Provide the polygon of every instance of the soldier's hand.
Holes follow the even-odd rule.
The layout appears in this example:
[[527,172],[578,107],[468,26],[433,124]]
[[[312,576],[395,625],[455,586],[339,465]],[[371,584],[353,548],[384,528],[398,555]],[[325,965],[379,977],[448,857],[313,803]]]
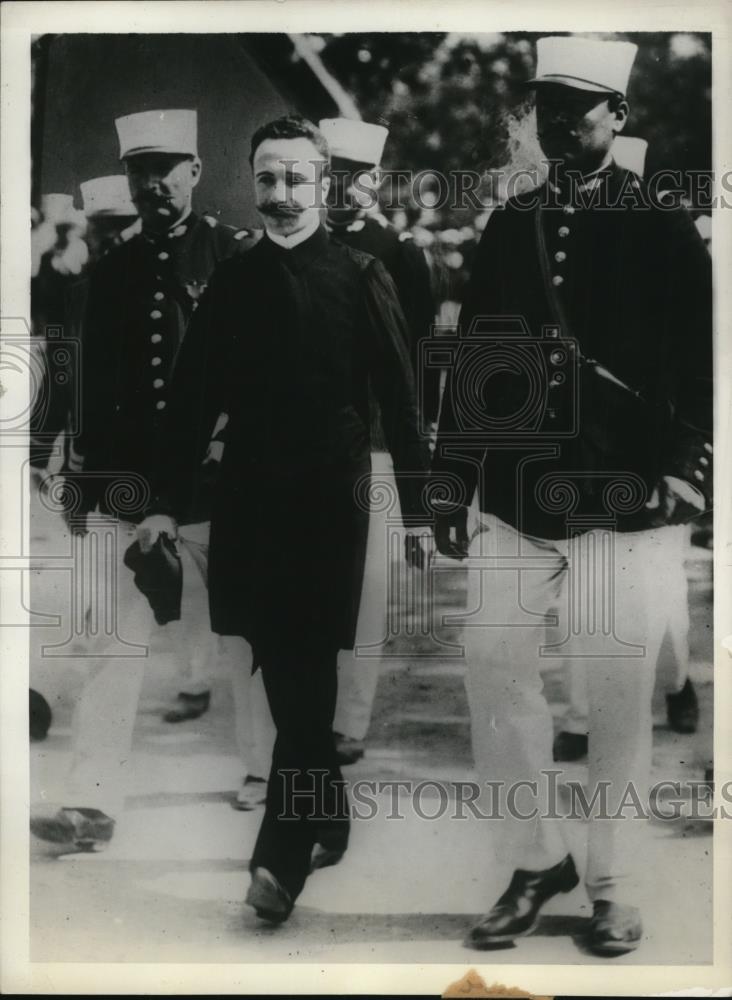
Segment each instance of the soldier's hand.
[[431,529],[427,527],[419,527],[417,528],[407,528],[405,536],[405,556],[408,567],[423,570],[429,566],[434,553],[434,541]]
[[462,506],[458,511],[447,514],[437,514],[435,521],[435,540],[438,552],[452,559],[463,560],[468,556],[468,549],[469,543],[467,527],[468,509]]
[[143,520],[137,527],[137,538],[140,548],[143,553],[149,552],[155,544],[161,534],[166,534],[172,539],[177,538],[177,527],[174,519],[166,515],[151,515]]
[[646,506],[651,512],[650,527],[658,527],[685,523],[702,512],[705,506],[703,497],[693,485],[675,477],[665,476],[658,481],[651,498]]

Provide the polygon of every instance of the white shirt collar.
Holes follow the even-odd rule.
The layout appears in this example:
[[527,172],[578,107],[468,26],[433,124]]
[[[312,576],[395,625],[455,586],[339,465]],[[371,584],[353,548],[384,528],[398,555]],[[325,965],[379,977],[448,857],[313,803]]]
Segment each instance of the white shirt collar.
[[285,249],[292,249],[307,240],[318,228],[320,224],[319,214],[315,214],[311,222],[303,229],[289,236],[284,236],[274,233],[267,229],[267,235],[272,242]]

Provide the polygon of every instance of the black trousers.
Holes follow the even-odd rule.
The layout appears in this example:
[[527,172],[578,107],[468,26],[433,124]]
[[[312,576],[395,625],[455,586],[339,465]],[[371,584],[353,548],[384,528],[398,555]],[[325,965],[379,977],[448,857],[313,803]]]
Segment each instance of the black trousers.
[[249,868],[266,867],[295,899],[302,889],[310,869],[312,848],[316,842],[345,849],[349,832],[348,805],[341,772],[337,762],[332,726],[335,712],[337,688],[337,649],[293,650],[261,657],[261,666],[266,693],[277,733],[268,785],[265,812]]

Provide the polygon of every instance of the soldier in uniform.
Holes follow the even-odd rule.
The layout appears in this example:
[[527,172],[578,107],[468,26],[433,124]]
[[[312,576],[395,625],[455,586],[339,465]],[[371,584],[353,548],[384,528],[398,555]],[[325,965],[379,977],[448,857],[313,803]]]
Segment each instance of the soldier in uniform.
[[[460,348],[444,394],[433,473],[457,491],[436,522],[436,545],[447,555],[469,558],[469,617],[465,634],[473,749],[480,782],[501,780],[517,797],[502,796],[497,854],[508,888],[468,937],[475,948],[500,946],[534,930],[542,904],[580,881],[560,813],[550,805],[553,721],[540,681],[542,656],[579,656],[585,662],[589,705],[588,800],[591,804],[585,885],[593,906],[587,940],[592,951],[608,956],[636,949],[642,938],[639,867],[651,861],[643,806],[647,807],[652,741],[651,694],[665,615],[662,578],[665,526],[684,522],[710,503],[712,398],[711,273],[709,257],[685,209],[660,203],[643,180],[614,163],[610,146],[627,119],[626,87],[637,47],[627,42],[564,37],[539,39],[535,87],[538,138],[551,167],[546,183],[492,213],[479,248],[461,315]],[[467,550],[450,537],[451,518],[478,490],[479,514]],[[542,647],[548,609],[559,609],[562,640]]]
[[[252,882],[246,900],[264,920],[285,921],[311,870],[339,861],[348,840],[348,815],[332,730],[336,699],[338,650],[353,646],[366,546],[370,440],[369,382],[373,385],[394,463],[403,516],[415,532],[429,520],[421,505],[427,454],[421,438],[403,318],[392,282],[380,261],[333,241],[319,219],[329,183],[328,147],[321,133],[306,120],[289,115],[261,127],[252,138],[251,157],[258,206],[267,235],[245,256],[225,262],[216,272],[187,337],[174,378],[158,509],[176,513],[189,505],[188,488],[219,412],[228,413],[226,444],[213,498],[209,582],[212,625],[222,635],[241,635],[252,645],[277,730],[264,815],[251,861]],[[140,527],[147,539],[175,529],[171,519],[159,513]],[[424,565],[425,552],[416,536],[412,556]]]
[[[95,587],[93,580],[87,616],[89,673],[74,713],[72,760],[57,812],[36,811],[30,826],[37,836],[74,849],[109,840],[122,805],[134,724],[143,676],[147,643],[153,623],[151,610],[122,561],[150,499],[150,481],[160,457],[161,430],[167,405],[171,373],[193,313],[217,263],[248,248],[254,240],[249,230],[236,230],[193,212],[192,197],[202,169],[197,149],[197,112],[177,109],[127,115],[115,121],[131,197],[141,218],[141,232],[100,258],[89,278],[82,328],[81,432],[75,444],[82,470],[66,480],[74,501],[68,515],[72,531],[84,537],[86,567],[97,551],[106,555]],[[181,644],[189,656],[192,639],[207,641],[211,634],[204,600],[197,614],[183,622],[188,641]],[[188,552],[206,546],[204,504],[188,512]],[[102,599],[110,591],[115,605],[105,608]]]
[[[72,195],[52,193],[41,196],[41,221],[31,232],[32,271],[31,282],[31,311],[34,352],[41,370],[40,384],[32,404],[29,457],[34,480],[40,487],[58,466],[52,461],[57,438],[66,430],[72,399],[70,351],[65,349],[59,331],[68,332],[70,295],[87,265],[89,255],[83,236],[85,222],[83,214],[74,208]],[[68,438],[64,437],[64,458],[68,447]]]
[[435,309],[429,268],[424,252],[416,245],[409,231],[399,233],[376,208],[376,194],[380,179],[380,164],[389,130],[382,126],[348,119],[321,119],[319,126],[329,144],[332,157],[332,183],[328,200],[327,227],[335,239],[354,249],[370,254],[381,261],[394,282],[408,326],[410,354],[418,386],[421,416],[424,423],[430,425],[436,422],[439,404],[439,374],[433,369],[423,372],[419,371],[419,343],[429,338],[435,318]]
[[[666,526],[664,549],[669,561],[663,571],[667,620],[663,626],[672,656],[672,675],[664,682],[668,689],[666,694],[667,720],[670,728],[681,733],[695,732],[698,719],[698,703],[694,686],[688,674],[689,660],[688,632],[690,627],[685,559],[689,536],[689,525]],[[587,755],[587,731],[588,706],[585,664],[578,658],[568,658],[564,665],[564,694],[569,707],[554,743],[553,756],[555,761],[579,760]],[[638,178],[643,178],[648,143],[643,139],[618,135],[613,142],[612,153],[615,164],[634,173]]]
[[[423,425],[431,426],[436,422],[439,403],[439,371],[433,368],[421,370],[419,343],[430,337],[435,311],[429,268],[424,254],[407,231],[399,233],[374,206],[382,157],[389,131],[384,126],[343,118],[321,120],[319,126],[328,142],[331,153],[333,183],[329,192],[327,226],[334,239],[354,249],[370,254],[380,260],[394,281],[408,326],[410,354],[416,378]],[[377,687],[380,661],[376,656],[358,657],[352,650],[342,650],[339,656],[339,686],[335,724],[337,747],[342,764],[352,764],[363,755]],[[388,555],[386,548],[386,527],[382,516],[372,512],[356,645],[379,646],[386,634]],[[388,457],[382,447],[374,458],[379,475],[389,475]]]

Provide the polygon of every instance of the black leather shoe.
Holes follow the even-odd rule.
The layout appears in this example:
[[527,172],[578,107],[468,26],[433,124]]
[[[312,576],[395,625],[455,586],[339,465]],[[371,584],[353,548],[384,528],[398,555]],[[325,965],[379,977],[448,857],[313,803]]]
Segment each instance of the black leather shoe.
[[556,737],[553,746],[553,758],[555,762],[570,762],[580,760],[587,756],[588,750],[588,736],[585,734],[578,734],[565,731],[560,731]]
[[46,699],[37,691],[29,689],[29,733],[31,742],[40,741],[45,740],[52,721],[52,714],[51,709]]
[[549,869],[537,873],[519,869],[515,871],[508,888],[481,922],[471,930],[464,944],[481,949],[511,943],[515,938],[529,935],[538,925],[540,907],[559,892],[566,893],[575,888],[580,881],[571,855],[567,855],[561,862]]
[[57,853],[91,852],[103,849],[112,838],[116,821],[100,810],[88,808],[76,808],[68,807],[59,809],[55,814],[50,816],[41,814],[31,815],[30,822],[30,830],[33,835],[53,846]]
[[699,715],[698,699],[692,681],[688,677],[680,691],[666,695],[668,725],[673,731],[683,734],[693,734],[697,730]]
[[275,923],[282,923],[289,917],[294,905],[289,894],[269,870],[262,867],[256,867],[252,874],[252,880],[245,899],[246,903],[254,908],[260,918]]
[[242,811],[251,811],[266,803],[267,787],[267,779],[254,776],[248,775],[237,793],[236,797],[232,804],[233,808]]
[[342,859],[347,849],[349,832],[347,826],[345,830],[325,831],[319,836],[319,840],[314,844],[311,856],[311,872],[338,864]]
[[593,916],[591,920],[587,941],[588,948],[599,955],[617,955],[636,950],[642,940],[642,925],[639,911],[635,907],[602,900],[593,903]]
[[334,731],[337,761],[340,766],[346,766],[354,764],[364,756],[365,750],[365,745],[364,741],[355,739]]
[[197,719],[205,713],[210,708],[210,691],[195,695],[184,692],[179,692],[178,699],[180,706],[165,713],[163,717],[164,721],[171,723],[175,723]]

